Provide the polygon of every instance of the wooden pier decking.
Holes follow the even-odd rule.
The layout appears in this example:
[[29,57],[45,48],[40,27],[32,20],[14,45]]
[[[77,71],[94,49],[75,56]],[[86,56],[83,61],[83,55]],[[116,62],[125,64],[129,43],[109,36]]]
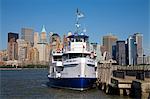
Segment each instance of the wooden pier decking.
[[[111,63],[106,63],[102,64],[98,64],[97,71],[97,84],[101,90],[103,90],[105,93],[110,94],[126,95],[130,95],[134,97],[139,96],[143,98],[147,97],[148,99],[150,91],[150,66],[150,65],[142,66],[123,66],[112,65]],[[137,89],[141,90],[138,93],[134,94]],[[130,75],[132,72],[132,76]],[[145,87],[148,86],[149,86],[149,87]],[[137,95],[138,94],[140,95]]]

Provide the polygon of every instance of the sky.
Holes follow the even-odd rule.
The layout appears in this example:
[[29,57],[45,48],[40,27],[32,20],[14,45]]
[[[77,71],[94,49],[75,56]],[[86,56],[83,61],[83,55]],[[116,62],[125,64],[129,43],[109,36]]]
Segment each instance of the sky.
[[0,0],[0,50],[8,48],[7,47],[7,40],[8,32],[12,32],[19,33],[20,35],[21,29],[21,28],[25,27],[26,28],[31,28],[35,31],[40,33],[41,31],[42,25],[45,25],[47,33],[52,32],[58,33],[60,35],[66,34],[70,31],[74,32],[75,30],[75,17],[76,10],[77,8],[83,12],[85,16],[81,21],[80,20],[82,26],[87,30],[86,34],[89,35],[91,43],[92,42],[96,42],[100,44],[102,44],[102,37],[111,33],[112,34],[117,36],[119,40],[125,40],[130,36],[128,35],[133,35],[134,33],[139,32],[143,34],[143,45],[146,50],[150,48],[150,28],[149,23],[150,25],[150,18],[149,20],[150,14],[150,4],[149,0]]

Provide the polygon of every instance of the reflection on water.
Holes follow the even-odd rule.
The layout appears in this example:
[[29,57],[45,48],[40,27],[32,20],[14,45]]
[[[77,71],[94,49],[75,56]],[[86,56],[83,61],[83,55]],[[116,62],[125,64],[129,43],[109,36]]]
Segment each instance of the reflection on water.
[[64,89],[54,88],[47,87],[46,83],[48,82],[47,76],[48,70],[46,69],[24,69],[22,70],[1,70],[0,73],[0,99],[38,99],[127,99],[129,97],[124,97],[107,95],[101,91],[95,88],[90,90],[84,91],[83,92],[71,90]]

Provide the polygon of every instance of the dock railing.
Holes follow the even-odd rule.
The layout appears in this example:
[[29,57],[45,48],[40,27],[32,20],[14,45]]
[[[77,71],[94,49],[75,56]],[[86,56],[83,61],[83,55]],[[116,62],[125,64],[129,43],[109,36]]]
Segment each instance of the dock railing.
[[120,71],[150,71],[150,65],[145,65],[131,66],[127,66],[113,65],[110,63],[104,63],[100,64],[100,62],[97,67],[97,82],[98,84],[102,83],[109,84],[111,83],[111,78],[113,75],[113,71],[117,70]]

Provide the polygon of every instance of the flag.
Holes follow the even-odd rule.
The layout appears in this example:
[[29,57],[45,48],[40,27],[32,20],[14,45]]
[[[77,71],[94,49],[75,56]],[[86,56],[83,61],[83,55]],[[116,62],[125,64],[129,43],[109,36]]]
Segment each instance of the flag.
[[79,18],[85,17],[84,16],[84,14],[80,12],[77,14],[78,19]]
[[77,9],[77,18],[83,18],[84,16],[84,14]]

